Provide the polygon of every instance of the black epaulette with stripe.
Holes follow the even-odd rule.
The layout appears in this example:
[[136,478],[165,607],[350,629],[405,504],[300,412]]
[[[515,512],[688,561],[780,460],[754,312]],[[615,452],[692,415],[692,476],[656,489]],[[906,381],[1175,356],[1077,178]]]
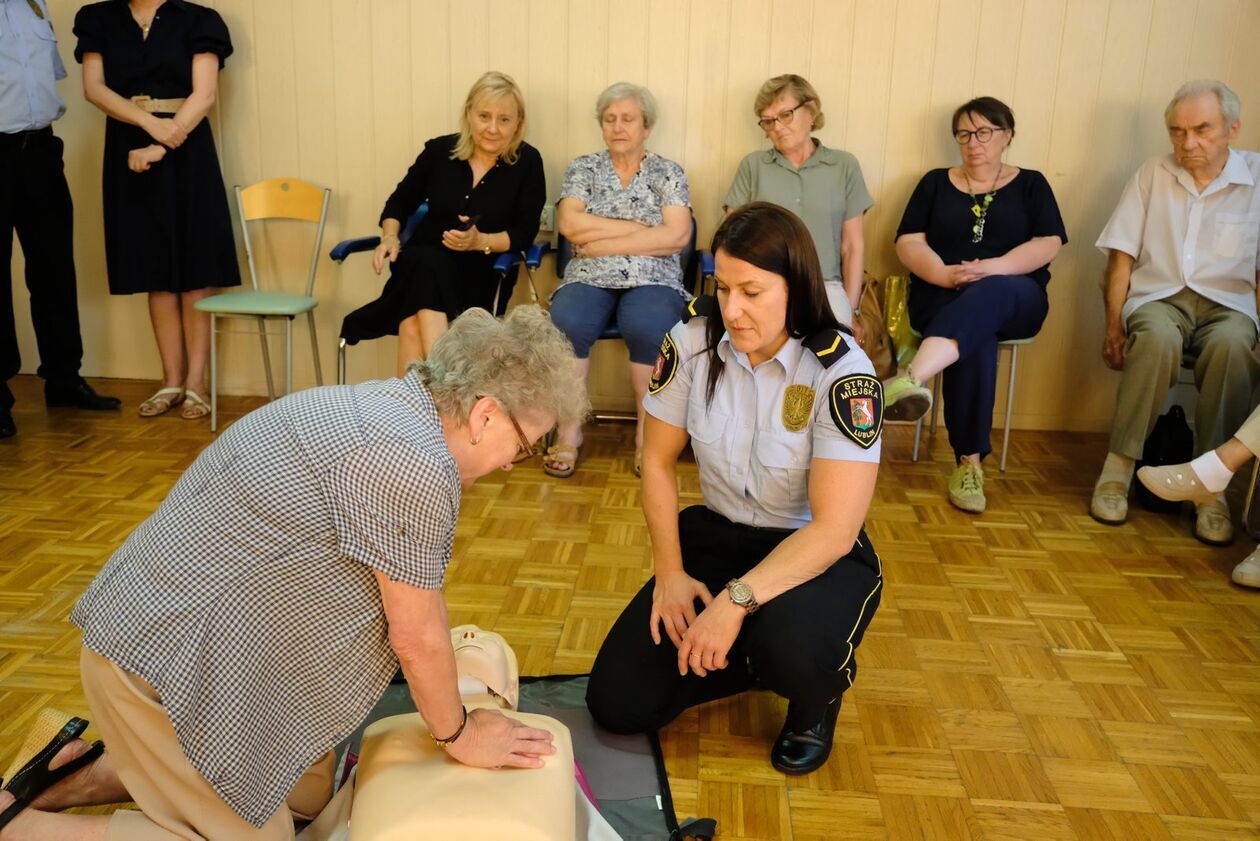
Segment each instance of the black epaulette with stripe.
[[806,338],[802,341],[803,346],[812,351],[824,367],[828,368],[848,352],[849,347],[843,338],[840,330],[826,328]]
[[685,308],[681,319],[683,323],[688,323],[693,317],[710,317],[718,314],[718,307],[716,297],[709,295],[701,295],[692,299]]

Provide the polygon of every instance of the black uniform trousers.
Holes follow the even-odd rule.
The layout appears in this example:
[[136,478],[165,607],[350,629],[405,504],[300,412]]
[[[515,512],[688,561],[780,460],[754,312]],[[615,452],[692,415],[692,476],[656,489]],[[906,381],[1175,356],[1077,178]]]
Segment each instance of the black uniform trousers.
[[11,264],[15,230],[25,258],[25,280],[30,296],[31,315],[40,357],[38,373],[48,384],[77,384],[82,355],[73,252],[73,206],[63,167],[63,142],[49,128],[0,136],[0,409],[9,409],[15,402],[6,382],[20,370],[21,363],[13,310]]
[[[863,530],[854,545],[823,573],[775,598],[747,617],[728,655],[728,666],[700,677],[691,672],[681,677],[677,669],[677,650],[662,628],[660,645],[654,644],[649,634],[654,579],[649,580],[620,615],[598,653],[588,684],[587,705],[596,721],[613,733],[636,733],[659,729],[689,707],[760,686],[794,701],[794,714],[808,727],[822,717],[827,704],[841,695],[854,681],[857,671],[855,655],[865,630],[879,604],[882,591],[881,563]],[[683,569],[717,595],[729,580],[743,575],[793,532],[737,524],[702,506],[692,506],[678,515]]]

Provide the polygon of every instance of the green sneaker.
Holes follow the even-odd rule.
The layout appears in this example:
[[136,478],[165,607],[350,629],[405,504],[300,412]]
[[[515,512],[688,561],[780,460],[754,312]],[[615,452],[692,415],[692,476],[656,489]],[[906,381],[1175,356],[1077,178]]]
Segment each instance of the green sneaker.
[[948,495],[950,503],[961,510],[973,513],[982,513],[986,507],[986,500],[983,490],[983,469],[977,464],[964,460],[958,466],[950,478]]
[[920,383],[908,376],[902,375],[887,382],[884,386],[885,405],[884,416],[886,420],[907,421],[917,421],[929,411],[932,405],[932,392]]

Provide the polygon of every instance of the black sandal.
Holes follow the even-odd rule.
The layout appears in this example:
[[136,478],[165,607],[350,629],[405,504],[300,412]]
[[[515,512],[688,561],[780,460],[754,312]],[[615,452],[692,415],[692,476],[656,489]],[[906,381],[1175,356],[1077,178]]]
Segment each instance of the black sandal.
[[64,746],[83,733],[89,721],[75,717],[70,719],[50,742],[16,772],[3,789],[14,795],[14,802],[0,814],[0,828],[4,827],[21,811],[30,805],[33,800],[53,785],[93,762],[104,753],[104,744],[97,740],[81,755],[55,769],[49,768],[49,764]]

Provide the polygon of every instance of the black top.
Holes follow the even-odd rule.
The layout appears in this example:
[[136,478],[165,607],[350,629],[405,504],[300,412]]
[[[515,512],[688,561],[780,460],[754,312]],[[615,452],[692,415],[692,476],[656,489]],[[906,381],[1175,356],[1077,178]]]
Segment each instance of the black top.
[[427,202],[429,210],[410,237],[409,244],[440,243],[443,231],[457,227],[459,214],[476,218],[476,227],[483,233],[507,232],[511,242],[510,251],[521,251],[531,246],[540,226],[540,214],[545,201],[545,178],[541,156],[535,148],[522,142],[516,164],[508,164],[500,158],[474,188],[470,162],[449,157],[458,139],[457,133],[430,139],[384,206],[380,219],[392,218],[404,223],[420,204]]
[[126,98],[141,95],[162,99],[188,97],[192,91],[192,65],[189,54],[212,53],[218,56],[220,67],[233,50],[228,30],[220,15],[212,9],[182,0],[166,0],[155,14],[148,37],[144,37],[125,0],[106,0],[85,6],[76,15],[73,30],[78,39],[74,57],[81,63],[84,54],[93,52],[109,56],[104,63],[105,83],[113,91]]
[[[973,198],[950,182],[947,168],[930,170],[920,181],[908,202],[895,237],[924,232],[929,247],[948,265],[958,264],[965,260],[996,258],[1036,237],[1058,236],[1065,245],[1068,241],[1064,225],[1050,185],[1039,171],[1022,168],[1011,181],[997,190],[987,212],[982,242],[972,243],[972,227],[975,221]],[[1027,274],[1044,286],[1050,278],[1047,264]],[[912,274],[911,278],[919,283],[927,282]]]

